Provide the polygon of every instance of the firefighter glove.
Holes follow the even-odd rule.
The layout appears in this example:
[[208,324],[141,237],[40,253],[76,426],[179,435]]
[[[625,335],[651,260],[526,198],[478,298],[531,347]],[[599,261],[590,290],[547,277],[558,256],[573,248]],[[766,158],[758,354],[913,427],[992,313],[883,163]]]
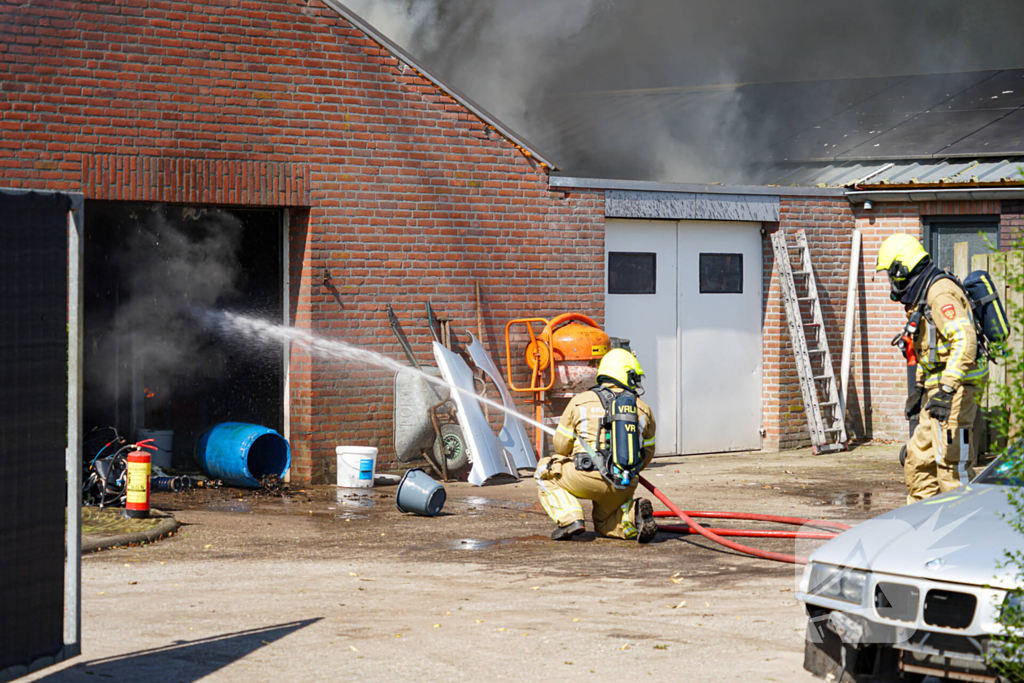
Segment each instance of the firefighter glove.
[[955,392],[951,391],[946,386],[940,386],[940,390],[930,399],[925,408],[932,418],[942,423],[948,422],[951,412],[951,406],[953,398]]
[[907,399],[905,406],[905,416],[908,421],[912,419],[920,413],[922,400],[924,393],[924,388],[923,384],[917,384],[911,392]]

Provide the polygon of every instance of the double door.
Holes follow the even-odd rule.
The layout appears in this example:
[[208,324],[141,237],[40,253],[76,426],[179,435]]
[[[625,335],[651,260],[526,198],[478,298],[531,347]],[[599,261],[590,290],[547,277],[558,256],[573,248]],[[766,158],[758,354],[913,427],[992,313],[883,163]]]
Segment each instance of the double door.
[[606,224],[606,331],[613,337],[627,338],[645,370],[644,399],[651,405],[657,422],[656,455],[756,450],[761,446],[762,366],[762,239],[758,222],[608,220]]

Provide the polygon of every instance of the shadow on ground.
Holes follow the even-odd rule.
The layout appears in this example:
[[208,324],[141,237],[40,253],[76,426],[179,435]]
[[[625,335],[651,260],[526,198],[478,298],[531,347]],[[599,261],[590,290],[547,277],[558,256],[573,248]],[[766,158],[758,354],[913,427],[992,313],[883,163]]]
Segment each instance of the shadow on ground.
[[188,641],[176,641],[169,645],[107,658],[82,662],[39,679],[38,682],[59,683],[107,679],[119,681],[137,680],[142,681],[162,681],[168,683],[193,683],[290,634],[318,622],[316,618]]

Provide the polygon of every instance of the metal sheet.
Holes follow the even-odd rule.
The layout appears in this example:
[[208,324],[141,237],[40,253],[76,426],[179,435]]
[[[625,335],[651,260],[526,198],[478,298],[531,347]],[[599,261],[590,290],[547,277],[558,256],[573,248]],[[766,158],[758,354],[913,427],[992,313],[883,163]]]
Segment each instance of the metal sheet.
[[[407,463],[420,457],[423,450],[431,447],[436,437],[430,414],[431,408],[450,396],[447,388],[430,382],[422,377],[412,368],[403,368],[396,373],[394,383],[394,410],[393,421],[394,445],[396,456],[400,462]],[[440,377],[440,369],[423,366],[422,371]]]
[[[506,413],[503,426],[497,437],[507,452],[511,454],[516,468],[536,469],[537,460],[527,431],[521,420],[514,415]],[[473,362],[490,377],[500,393],[504,406],[512,410],[517,410],[513,398],[498,370],[482,345],[470,332],[470,342],[467,348]]]
[[1016,181],[1020,180],[1019,168],[1024,164],[1024,160],[1017,155],[1006,158],[946,158],[939,160],[913,160],[897,161],[887,168],[891,162],[883,161],[793,165],[787,169],[779,168],[776,173],[766,175],[765,181],[769,183],[803,186],[846,187],[861,178],[872,175],[864,187],[883,187],[898,184],[944,184],[954,188],[958,183]]
[[982,110],[978,111],[957,111],[951,112],[939,111],[925,112],[879,136],[839,156],[838,158],[884,158],[888,159],[932,156],[985,127],[1003,115],[999,110]]
[[[478,402],[466,398],[461,391],[454,391],[452,398],[458,410],[460,424],[469,447],[469,455],[473,462],[468,481],[480,487],[489,479],[500,474],[508,474],[518,479],[518,474],[514,464],[506,454],[486,419]],[[463,359],[437,342],[433,342],[433,351],[444,378],[447,382],[468,392],[475,393],[473,373]]]

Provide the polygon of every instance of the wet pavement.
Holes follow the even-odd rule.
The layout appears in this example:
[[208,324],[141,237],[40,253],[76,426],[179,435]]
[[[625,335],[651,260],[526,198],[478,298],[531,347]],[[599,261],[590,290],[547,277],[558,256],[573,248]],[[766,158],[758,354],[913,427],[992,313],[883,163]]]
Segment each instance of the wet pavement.
[[[655,680],[815,680],[801,670],[804,611],[792,597],[798,573],[794,566],[751,559],[697,537],[660,533],[649,546],[598,537],[591,530],[569,543],[554,543],[549,537],[553,525],[539,505],[532,479],[476,488],[464,482],[445,484],[448,498],[441,515],[432,519],[398,512],[393,485],[364,490],[292,485],[282,496],[230,489],[155,494],[154,506],[171,511],[183,525],[176,536],[151,546],[101,552],[83,559],[84,655],[55,674],[35,676],[50,681],[96,681],[95,676],[123,679],[185,681],[309,680],[446,681],[636,678]],[[657,460],[645,474],[685,510],[732,510],[856,522],[901,505],[904,493],[896,446],[860,447],[848,453],[814,456],[805,451],[681,457]],[[795,541],[783,539],[750,540],[762,549],[793,553]],[[715,521],[715,527],[769,527],[749,522]]]

